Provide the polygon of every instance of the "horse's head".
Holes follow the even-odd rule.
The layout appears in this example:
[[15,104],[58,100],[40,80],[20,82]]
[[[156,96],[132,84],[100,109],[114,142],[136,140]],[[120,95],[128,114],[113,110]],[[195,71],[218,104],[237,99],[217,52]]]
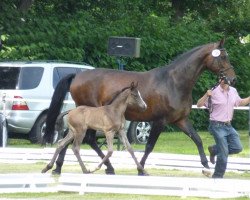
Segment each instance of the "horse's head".
[[128,103],[133,106],[135,106],[141,110],[141,111],[145,111],[147,109],[147,105],[142,98],[140,93],[138,89],[138,81],[136,85],[135,85],[133,81],[130,86],[130,95],[128,99]]
[[233,67],[230,63],[227,51],[225,50],[224,45],[225,40],[223,38],[222,40],[215,44],[211,50],[210,49],[209,54],[206,61],[207,61],[206,64],[207,68],[214,72],[218,75],[220,79],[222,79],[227,83],[230,85],[234,85],[236,81],[236,76]]

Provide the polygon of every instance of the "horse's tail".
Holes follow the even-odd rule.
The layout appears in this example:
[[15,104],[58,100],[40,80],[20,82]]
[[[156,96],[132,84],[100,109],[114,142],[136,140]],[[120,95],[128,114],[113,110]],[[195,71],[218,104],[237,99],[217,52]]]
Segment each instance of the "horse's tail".
[[61,108],[66,95],[69,90],[72,80],[75,76],[75,74],[69,74],[60,80],[55,89],[48,111],[47,115],[46,124],[45,133],[43,137],[43,144],[50,143],[52,144],[54,135],[55,125],[57,118],[60,113]]

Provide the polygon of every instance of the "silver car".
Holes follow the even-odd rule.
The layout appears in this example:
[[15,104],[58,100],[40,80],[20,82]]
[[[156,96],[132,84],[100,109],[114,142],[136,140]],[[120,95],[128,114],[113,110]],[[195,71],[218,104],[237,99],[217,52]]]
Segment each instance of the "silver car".
[[[0,62],[0,112],[3,113],[6,118],[8,132],[19,134],[27,134],[32,143],[40,143],[44,132],[47,111],[54,91],[54,89],[61,78],[71,73],[78,73],[87,70],[95,69],[91,66],[83,63],[54,62],[50,61],[46,62],[40,62],[30,61],[28,62]],[[151,129],[150,123],[144,122],[128,122],[127,125],[128,133],[128,137],[131,142],[142,143],[146,142],[149,135],[150,127]],[[68,110],[75,107],[74,103],[71,98],[70,94],[68,94],[62,109],[62,111]],[[56,141],[62,136],[57,136],[54,141]],[[0,132],[0,139],[2,137]]]

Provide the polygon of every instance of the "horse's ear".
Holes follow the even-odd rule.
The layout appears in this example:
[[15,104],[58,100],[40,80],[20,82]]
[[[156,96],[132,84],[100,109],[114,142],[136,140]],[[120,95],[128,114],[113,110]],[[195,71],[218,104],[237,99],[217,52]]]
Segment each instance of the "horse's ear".
[[135,87],[134,82],[131,82],[131,87],[130,85],[131,90]]
[[138,86],[138,82],[137,80],[135,87],[136,89]]
[[219,43],[219,44],[218,48],[221,49],[224,47],[225,39],[226,38],[222,38]]

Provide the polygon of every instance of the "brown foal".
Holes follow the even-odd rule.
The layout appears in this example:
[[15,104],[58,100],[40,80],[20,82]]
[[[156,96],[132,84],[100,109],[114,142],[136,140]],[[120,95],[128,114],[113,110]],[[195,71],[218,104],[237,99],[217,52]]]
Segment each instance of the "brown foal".
[[[117,133],[119,137],[134,160],[137,166],[137,170],[142,170],[146,173],[142,166],[135,157],[134,152],[127,138],[126,133],[124,129],[125,121],[125,116],[124,116],[127,106],[129,105],[138,109],[141,111],[145,111],[147,109],[147,105],[142,98],[138,89],[137,90],[138,83],[136,86],[133,81],[130,86],[125,88],[118,93],[109,105],[98,107],[80,106],[64,114],[68,114],[67,122],[68,122],[69,131],[65,138],[64,138],[58,142],[58,146],[50,162],[42,171],[43,174],[53,167],[55,161],[58,155],[64,147],[68,144],[73,140],[72,149],[82,169],[83,173],[87,173],[94,172],[100,169],[101,167],[111,156],[113,152],[113,139],[115,134]],[[85,136],[87,129],[92,129],[105,132],[104,133],[107,141],[108,151],[106,155],[95,169],[91,171],[87,170],[80,156],[80,146]]]

